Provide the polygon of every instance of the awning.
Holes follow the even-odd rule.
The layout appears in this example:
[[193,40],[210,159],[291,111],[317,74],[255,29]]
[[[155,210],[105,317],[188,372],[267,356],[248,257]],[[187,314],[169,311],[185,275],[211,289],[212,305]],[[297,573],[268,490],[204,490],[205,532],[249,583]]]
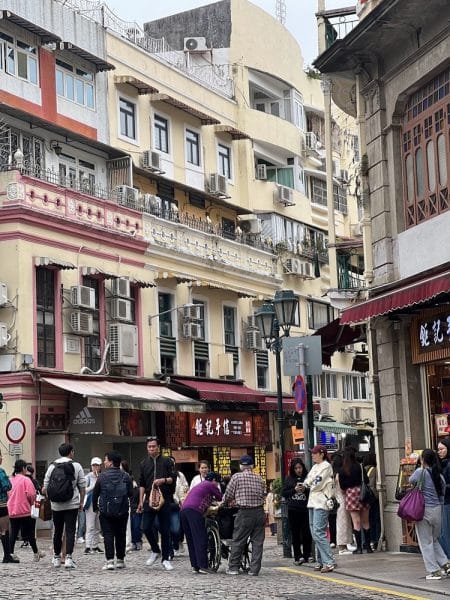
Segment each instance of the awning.
[[114,279],[119,277],[119,275],[106,271],[99,267],[88,267],[84,266],[83,268],[82,266],[82,275],[85,276],[99,276],[105,279]]
[[342,423],[338,422],[326,421],[314,421],[314,427],[321,431],[340,434],[344,433],[347,434],[357,435],[358,433],[357,429],[349,425]]
[[177,99],[167,94],[160,93],[158,94],[152,94],[149,101],[161,101],[171,105],[199,119],[203,125],[211,125],[220,124],[219,120]]
[[[265,396],[264,401],[259,403],[259,408],[274,411],[278,410],[278,402],[277,397],[271,396]],[[296,411],[296,406],[295,399],[292,397],[283,397],[282,406],[285,411]]]
[[64,50],[68,51],[85,60],[89,62],[95,66],[97,72],[100,72],[110,70],[114,70],[115,66],[111,63],[108,63],[106,60],[91,53],[70,42],[57,42],[56,47],[60,50]]
[[35,258],[35,266],[40,267],[44,267],[53,266],[63,270],[67,270],[76,269],[76,267],[73,263],[66,261],[49,257],[41,256]]
[[144,288],[156,287],[156,285],[153,281],[143,280],[137,278],[131,277],[130,279],[130,283],[137,286],[137,287]]
[[232,140],[250,139],[250,135],[237,129],[232,126],[219,124],[214,126],[215,132],[220,133],[225,133],[229,134]]
[[319,329],[312,335],[321,337],[322,345],[322,364],[329,366],[331,366],[331,357],[333,353],[341,348],[359,341],[365,340],[365,333],[360,326],[352,327],[342,324],[342,319],[338,318]]
[[72,379],[62,378],[42,377],[41,381],[72,393],[86,397],[88,401],[87,406],[91,408],[111,408],[130,409],[148,411],[177,412],[204,412],[203,404],[169,389],[165,385],[157,383],[153,384],[132,384],[125,382],[116,382],[108,380],[90,380],[87,375],[85,379],[77,378]]
[[450,270],[442,274],[422,280],[422,281],[401,287],[376,297],[343,310],[340,318],[341,324],[352,323],[361,323],[371,318],[387,314],[391,312],[425,302],[440,294],[450,292]]
[[117,84],[127,84],[133,87],[138,90],[138,94],[141,95],[157,93],[160,91],[151,85],[133,76],[129,75],[114,75],[114,82]]
[[207,381],[172,378],[171,379],[172,384],[184,386],[197,394],[199,399],[205,401],[214,401],[246,403],[251,403],[260,402],[266,397],[264,393],[252,389],[242,384],[236,383],[230,383],[214,381]]
[[62,39],[60,37],[23,18],[20,16],[13,13],[8,10],[0,10],[0,19],[4,19],[9,21],[22,28],[40,37],[43,44],[54,43],[58,42]]

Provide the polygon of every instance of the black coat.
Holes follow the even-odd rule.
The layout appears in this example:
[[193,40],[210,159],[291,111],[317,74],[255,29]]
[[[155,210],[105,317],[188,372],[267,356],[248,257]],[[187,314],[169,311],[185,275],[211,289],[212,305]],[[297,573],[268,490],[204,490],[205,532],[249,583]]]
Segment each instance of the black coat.
[[173,464],[171,460],[161,455],[159,455],[154,459],[148,456],[140,462],[140,472],[139,487],[144,487],[147,499],[149,496],[154,479],[168,478],[172,478],[172,484],[164,484],[159,487],[166,502],[173,502],[173,495],[175,491],[176,483],[176,474],[173,469]]
[[309,489],[306,489],[302,492],[296,492],[295,487],[298,483],[303,481],[305,477],[294,477],[288,476],[285,481],[282,492],[282,496],[287,499],[287,504],[288,510],[292,510],[296,511],[305,512],[307,511],[307,505],[309,493]]

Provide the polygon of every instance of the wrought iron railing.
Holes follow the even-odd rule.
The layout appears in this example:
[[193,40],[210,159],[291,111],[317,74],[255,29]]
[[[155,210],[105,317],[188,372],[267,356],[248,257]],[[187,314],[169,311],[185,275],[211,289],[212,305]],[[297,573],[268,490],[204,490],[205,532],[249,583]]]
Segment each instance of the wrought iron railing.
[[342,9],[341,14],[337,14],[340,10],[333,11],[329,11],[335,13],[333,16],[329,16],[325,19],[326,29],[326,45],[327,49],[339,39],[343,39],[360,21],[356,15],[356,11],[349,13],[349,9]]

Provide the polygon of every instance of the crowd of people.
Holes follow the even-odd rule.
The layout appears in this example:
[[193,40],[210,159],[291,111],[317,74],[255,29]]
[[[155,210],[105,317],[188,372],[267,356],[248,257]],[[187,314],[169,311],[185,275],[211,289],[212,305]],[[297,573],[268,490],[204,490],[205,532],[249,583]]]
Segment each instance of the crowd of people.
[[[73,556],[76,541],[85,543],[84,554],[101,553],[105,556],[104,570],[124,569],[126,553],[142,549],[144,536],[151,550],[146,564],[150,567],[159,561],[166,571],[173,571],[173,558],[182,554],[186,541],[192,571],[199,574],[211,573],[208,562],[205,516],[212,503],[236,509],[227,574],[239,575],[242,556],[249,539],[252,549],[249,574],[255,576],[260,573],[266,524],[275,535],[275,507],[279,499],[254,470],[253,458],[247,454],[240,458],[240,469],[225,483],[217,473],[212,472],[207,461],[200,461],[199,471],[189,485],[183,473],[178,470],[174,458],[162,456],[159,439],[149,436],[146,443],[147,456],[141,461],[139,477],[134,480],[127,463],[117,451],[105,452],[104,458],[93,457],[87,475],[80,463],[74,460],[75,450],[70,443],[60,444],[58,457],[45,472],[42,490],[35,479],[32,465],[22,460],[16,460],[11,478],[1,467],[2,456],[0,451],[0,531],[4,563],[20,562],[14,550],[19,537],[33,551],[33,560],[38,561],[46,555],[38,549],[36,538],[36,511],[32,509],[46,496],[50,503],[53,526],[53,549],[52,566],[57,567],[76,568]],[[376,481],[376,458],[369,453],[362,463],[351,445],[329,456],[324,445],[316,445],[311,451],[313,465],[309,471],[301,458],[293,458],[281,494],[286,502],[289,527],[295,565],[312,562],[316,571],[329,574],[337,567],[336,555],[372,553],[380,541],[380,511]],[[422,452],[415,471],[410,478],[410,486],[420,486],[425,500],[425,516],[416,525],[417,538],[429,580],[450,574],[450,437],[439,441],[437,453],[429,448]],[[372,490],[369,502],[363,492],[367,487]]]

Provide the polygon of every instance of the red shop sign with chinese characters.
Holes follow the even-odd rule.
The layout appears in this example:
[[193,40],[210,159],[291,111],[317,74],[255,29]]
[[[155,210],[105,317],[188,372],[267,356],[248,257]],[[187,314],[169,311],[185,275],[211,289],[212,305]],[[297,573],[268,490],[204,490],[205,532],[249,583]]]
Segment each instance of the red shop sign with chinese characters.
[[253,443],[253,430],[252,417],[245,413],[225,412],[208,412],[199,414],[193,413],[189,414],[190,431],[190,445],[194,446],[199,445],[206,445],[211,446],[220,444],[229,445]]

